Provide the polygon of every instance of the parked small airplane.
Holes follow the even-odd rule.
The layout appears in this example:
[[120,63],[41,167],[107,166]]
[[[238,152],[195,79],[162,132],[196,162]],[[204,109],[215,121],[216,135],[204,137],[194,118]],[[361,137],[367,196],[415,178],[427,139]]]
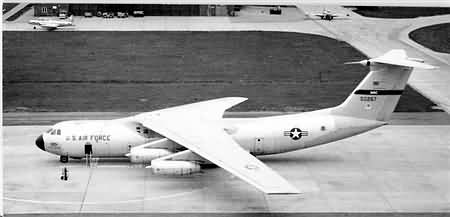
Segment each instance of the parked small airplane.
[[331,21],[332,20],[336,17],[338,17],[341,15],[331,13],[331,11],[326,9],[325,9],[321,12],[323,13],[317,13],[312,15],[319,17],[323,20],[327,20]]
[[296,188],[254,156],[283,153],[315,146],[339,140],[359,134],[387,124],[414,67],[428,69],[434,68],[416,59],[408,58],[404,50],[392,50],[379,57],[354,63],[370,66],[370,71],[362,81],[343,103],[335,107],[309,112],[277,116],[256,118],[222,118],[225,110],[248,99],[240,97],[219,98],[140,114],[134,116],[112,120],[88,120],[59,122],[37,138],[36,144],[40,149],[60,156],[60,162],[68,162],[68,158],[99,157],[122,157],[127,156],[132,163],[150,164],[149,168],[156,174],[177,175],[186,175],[199,172],[202,165],[209,164],[217,165],[266,193],[274,194],[287,193],[300,193]]
[[[43,19],[34,19],[29,21],[30,24],[35,25],[37,25],[44,29],[48,31],[52,31],[57,29],[58,28],[70,26],[74,26],[73,21],[73,16],[72,14],[69,18],[62,20]],[[36,30],[36,26],[32,27]]]

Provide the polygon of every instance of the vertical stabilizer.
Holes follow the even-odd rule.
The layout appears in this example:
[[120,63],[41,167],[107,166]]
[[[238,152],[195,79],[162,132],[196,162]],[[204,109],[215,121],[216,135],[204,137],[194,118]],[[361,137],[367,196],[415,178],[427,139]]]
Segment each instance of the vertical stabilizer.
[[364,64],[371,67],[368,74],[344,102],[340,105],[332,109],[333,114],[380,121],[388,121],[397,104],[400,97],[403,92],[413,68],[419,68],[430,69],[435,67],[426,64],[416,59],[408,58],[404,50],[392,50],[379,57],[354,63]]

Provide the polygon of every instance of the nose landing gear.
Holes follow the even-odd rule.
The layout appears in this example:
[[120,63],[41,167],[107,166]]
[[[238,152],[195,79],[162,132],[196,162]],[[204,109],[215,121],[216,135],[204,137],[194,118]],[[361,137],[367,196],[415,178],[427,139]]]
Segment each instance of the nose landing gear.
[[67,163],[69,159],[70,158],[66,155],[61,155],[60,158],[60,162],[63,163]]

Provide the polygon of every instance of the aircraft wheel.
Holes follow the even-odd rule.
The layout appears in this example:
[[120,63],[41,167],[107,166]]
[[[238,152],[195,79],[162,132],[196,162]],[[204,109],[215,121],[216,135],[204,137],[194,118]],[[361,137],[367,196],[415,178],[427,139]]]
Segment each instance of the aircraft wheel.
[[60,158],[60,162],[63,163],[67,163],[69,159],[69,157],[67,156],[61,155]]

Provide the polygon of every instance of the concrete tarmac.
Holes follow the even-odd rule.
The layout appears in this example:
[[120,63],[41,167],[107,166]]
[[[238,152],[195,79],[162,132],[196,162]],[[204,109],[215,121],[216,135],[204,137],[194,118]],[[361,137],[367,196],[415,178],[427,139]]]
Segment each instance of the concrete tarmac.
[[[34,144],[35,138],[49,127],[47,126],[7,126],[3,128],[4,172],[4,210],[6,214],[29,213],[78,213],[101,212],[129,212],[133,213],[152,212],[323,212],[331,211],[336,212],[450,212],[450,153],[449,149],[450,133],[450,125],[388,125],[358,136],[314,148],[276,155],[259,157],[260,159],[305,193],[298,195],[266,195],[220,168],[207,168],[201,173],[190,176],[178,177],[157,176],[141,165],[130,164],[127,160],[101,159],[94,162],[92,167],[87,167],[83,160],[72,160],[67,164],[61,164],[58,157],[40,150]],[[67,166],[69,170],[69,181],[60,180],[62,166]]]

